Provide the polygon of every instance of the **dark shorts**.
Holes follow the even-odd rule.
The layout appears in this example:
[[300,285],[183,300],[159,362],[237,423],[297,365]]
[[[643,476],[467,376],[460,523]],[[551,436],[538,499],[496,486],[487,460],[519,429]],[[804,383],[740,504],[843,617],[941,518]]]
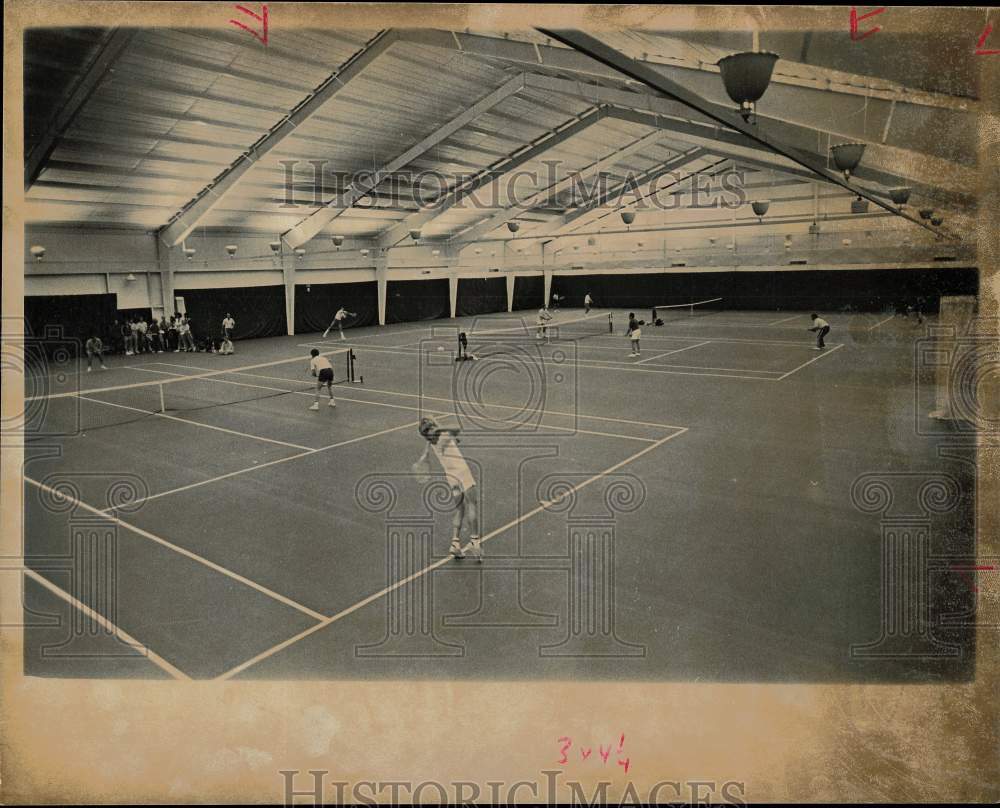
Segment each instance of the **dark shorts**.
[[319,384],[332,384],[334,380],[333,370],[329,368],[324,368],[319,371],[318,376]]

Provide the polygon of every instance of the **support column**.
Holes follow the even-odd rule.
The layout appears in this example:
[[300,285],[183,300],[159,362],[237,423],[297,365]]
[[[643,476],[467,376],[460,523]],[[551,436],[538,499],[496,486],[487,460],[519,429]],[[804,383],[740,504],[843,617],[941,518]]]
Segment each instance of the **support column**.
[[384,251],[375,257],[375,272],[377,284],[378,308],[378,317],[379,325],[385,326],[386,322],[387,289],[388,271],[388,253]]
[[516,276],[512,273],[508,274],[506,279],[507,299],[507,310],[509,314],[513,311],[513,306]]
[[544,298],[543,305],[548,306],[551,294],[552,276],[552,270],[547,269],[543,270],[544,280]]
[[458,274],[456,269],[451,268],[448,276],[449,286],[450,317],[453,319],[456,317],[457,307],[458,281]]
[[156,235],[156,254],[161,283],[161,298],[165,317],[169,318],[176,311],[174,296],[174,273],[170,263],[169,247]]
[[284,290],[287,334],[292,336],[295,332],[295,281],[296,275],[295,256],[286,254],[283,247],[281,258],[281,262]]

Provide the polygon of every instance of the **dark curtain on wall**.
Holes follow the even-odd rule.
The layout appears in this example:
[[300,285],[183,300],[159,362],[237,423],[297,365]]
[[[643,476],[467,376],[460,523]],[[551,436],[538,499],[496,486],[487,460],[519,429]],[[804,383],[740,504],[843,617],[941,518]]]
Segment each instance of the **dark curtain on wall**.
[[506,278],[501,276],[496,278],[459,278],[458,283],[456,310],[457,316],[472,316],[482,314],[500,312],[506,312],[507,308]]
[[48,355],[60,345],[62,340],[79,341],[81,345],[91,336],[96,334],[106,343],[110,342],[115,330],[114,323],[119,316],[116,310],[117,294],[94,294],[88,295],[45,296],[25,296],[24,302],[25,336],[43,346]]
[[450,315],[448,279],[435,279],[423,281],[388,281],[387,287],[386,320],[387,324],[442,318]]
[[196,341],[208,337],[215,338],[221,336],[223,319],[229,312],[235,321],[234,338],[241,339],[284,335],[287,333],[283,285],[273,286],[175,290],[175,296],[184,298],[187,315],[191,322],[193,335]]
[[544,278],[540,276],[519,276],[515,277],[513,310],[538,309],[542,306],[544,291]]
[[344,328],[368,326],[377,324],[377,282],[360,282],[300,285],[295,286],[295,334],[304,334],[325,331],[330,325],[338,309],[342,306],[358,316],[345,320]]
[[[552,291],[568,298],[561,305],[572,308],[581,307],[584,294],[589,291],[597,308],[633,308],[645,311],[656,305],[680,304],[723,297],[722,307],[728,309],[764,310],[873,311],[918,304],[924,312],[936,312],[940,296],[950,295],[975,295],[978,291],[978,272],[975,268],[940,269],[743,271],[643,274],[553,276]],[[515,287],[515,307],[518,302],[518,291]],[[542,297],[540,287],[536,300]]]

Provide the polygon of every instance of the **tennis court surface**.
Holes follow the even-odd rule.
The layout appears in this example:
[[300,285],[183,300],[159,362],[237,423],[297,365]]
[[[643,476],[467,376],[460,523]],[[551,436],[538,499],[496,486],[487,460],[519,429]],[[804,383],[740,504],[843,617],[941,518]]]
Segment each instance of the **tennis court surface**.
[[[934,557],[972,557],[973,456],[940,455],[927,423],[933,393],[916,359],[928,325],[885,313],[833,316],[825,350],[816,350],[807,311],[728,311],[722,306],[695,312],[634,312],[643,320],[639,356],[630,356],[626,311],[561,310],[540,335],[532,312],[352,329],[345,340],[313,334],[238,342],[236,355],[172,353],[112,358],[108,370],[88,373],[71,353],[28,378],[29,438],[25,462],[26,668],[28,674],[63,677],[586,679],[815,682],[968,680],[973,674],[972,632],[953,620],[927,637],[911,631],[887,637],[885,556],[886,513],[868,508],[858,481],[892,471],[955,480],[959,500],[928,520]],[[450,558],[451,497],[443,477],[420,481],[411,467],[425,447],[416,427],[424,416],[461,429],[460,445],[477,481],[485,560]],[[961,614],[975,608],[975,594],[951,566],[932,568],[926,604],[938,614]],[[316,388],[306,369],[312,347],[331,359],[337,407],[310,411]]]

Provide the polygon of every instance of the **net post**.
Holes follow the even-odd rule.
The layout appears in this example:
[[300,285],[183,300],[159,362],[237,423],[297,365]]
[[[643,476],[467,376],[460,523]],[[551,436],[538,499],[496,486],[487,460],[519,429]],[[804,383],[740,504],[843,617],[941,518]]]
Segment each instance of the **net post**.
[[164,393],[164,386],[162,383],[158,385],[159,394],[160,412],[165,413],[166,411]]
[[613,316],[610,312],[608,315],[608,322],[609,334],[614,334],[613,320]]

